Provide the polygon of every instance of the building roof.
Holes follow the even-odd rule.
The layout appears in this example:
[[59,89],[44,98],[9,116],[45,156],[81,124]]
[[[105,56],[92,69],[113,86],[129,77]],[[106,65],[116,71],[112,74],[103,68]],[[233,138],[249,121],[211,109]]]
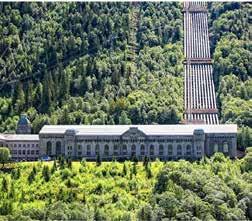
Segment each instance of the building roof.
[[101,135],[121,135],[127,131],[132,127],[136,128],[142,132],[147,135],[193,135],[194,129],[203,129],[205,133],[237,133],[237,125],[231,124],[209,125],[181,125],[176,125],[46,125],[41,129],[40,134],[64,134],[68,130],[74,130],[76,135],[88,135],[92,136]]
[[4,136],[0,134],[0,140],[5,140],[5,137]]
[[22,114],[18,122],[18,125],[29,125],[30,123],[29,118],[28,120],[27,115],[23,114]]
[[7,141],[39,141],[39,137],[38,134],[0,134],[0,140],[2,135],[3,138],[4,136],[4,140]]

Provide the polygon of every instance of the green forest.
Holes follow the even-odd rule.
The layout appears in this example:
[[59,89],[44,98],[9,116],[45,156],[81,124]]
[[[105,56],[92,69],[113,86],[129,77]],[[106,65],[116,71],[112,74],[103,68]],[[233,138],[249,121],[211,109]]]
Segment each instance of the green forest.
[[[32,124],[33,133],[37,133],[44,124],[172,124],[179,123],[183,116],[183,22],[182,3],[174,2],[153,3],[149,2],[135,3],[0,3],[0,90],[0,132],[14,132],[20,114],[24,112],[28,114]],[[244,147],[252,145],[250,139],[244,139],[252,131],[252,82],[251,78],[252,68],[251,64],[252,56],[251,33],[251,20],[249,16],[252,12],[252,3],[230,2],[228,3],[208,3],[211,52],[214,63],[214,74],[220,119],[222,123],[237,123],[240,129],[239,144]]]
[[191,163],[185,160],[165,162],[155,161],[150,163],[147,158],[142,162],[133,162],[127,161],[123,163],[115,162],[87,162],[83,159],[80,163],[62,159],[52,162],[36,162],[16,163],[13,167],[5,165],[6,172],[0,172],[0,220],[20,221],[39,220],[64,220],[127,221],[188,220],[252,220],[252,151],[242,160],[233,161],[227,158],[221,153],[217,153],[210,158],[205,158],[200,161]]

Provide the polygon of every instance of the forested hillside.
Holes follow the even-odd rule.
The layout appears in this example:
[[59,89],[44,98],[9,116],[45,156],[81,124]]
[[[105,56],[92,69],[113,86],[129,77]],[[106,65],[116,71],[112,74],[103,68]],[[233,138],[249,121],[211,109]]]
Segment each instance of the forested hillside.
[[[183,24],[182,3],[171,2],[155,3],[73,3],[0,3],[0,28],[0,132],[6,131],[10,132],[14,131],[20,113],[27,112],[33,127],[33,133],[37,133],[43,124],[148,124],[157,123],[161,124],[178,123],[183,117]],[[249,16],[252,11],[251,3],[234,3],[209,3],[209,26],[212,56],[214,60],[214,74],[221,122],[236,122],[246,132],[251,134],[252,122],[252,83],[251,77],[252,69],[251,20]],[[249,139],[247,134],[242,146],[249,146]]]
[[49,163],[17,163],[11,172],[0,173],[0,220],[22,220],[26,221],[33,220],[65,220],[130,221],[183,220],[252,220],[252,188],[251,167],[252,157],[251,152],[245,159],[233,161],[224,157],[223,153],[216,153],[212,158],[192,163],[183,160],[176,162],[147,162],[126,162],[122,163],[112,162],[93,163],[89,162],[74,162],[61,160]]
[[1,64],[3,70],[0,75],[1,80],[25,79],[15,85],[15,90],[11,96],[11,85],[5,85],[1,90],[0,110],[1,114],[1,131],[13,131],[20,112],[27,112],[32,122],[34,133],[38,132],[42,125],[46,123],[55,124],[127,124],[131,122],[144,124],[149,123],[177,123],[181,119],[183,110],[183,83],[182,76],[183,72],[182,31],[182,22],[181,3],[164,3],[160,4],[148,3],[135,4],[125,3],[19,3],[1,3],[1,38],[0,42]]
[[244,147],[247,146],[252,145],[252,66],[252,34],[251,30],[252,24],[251,16],[252,10],[252,3],[231,2],[227,3],[209,3],[209,20],[211,45],[214,62],[214,74],[221,117],[221,123],[227,123],[234,122],[240,126],[242,133],[240,137],[240,145]]

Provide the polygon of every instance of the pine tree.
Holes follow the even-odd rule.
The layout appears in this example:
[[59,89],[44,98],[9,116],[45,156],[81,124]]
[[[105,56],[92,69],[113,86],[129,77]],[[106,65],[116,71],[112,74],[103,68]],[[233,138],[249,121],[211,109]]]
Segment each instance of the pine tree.
[[123,165],[123,175],[126,176],[127,174],[127,167],[125,163]]
[[137,175],[137,163],[135,161],[133,164],[132,173],[135,175]]
[[41,109],[41,104],[43,93],[43,85],[40,83],[38,83],[38,84],[33,95],[33,102],[34,106],[38,108],[40,111]]
[[3,177],[2,182],[2,192],[8,192],[8,182],[6,178],[7,177]]
[[131,121],[128,117],[126,112],[124,111],[122,111],[120,116],[119,119],[119,124],[123,125],[127,125],[131,124]]
[[43,168],[42,173],[43,176],[45,181],[48,182],[50,179],[50,173],[49,168],[46,164]]
[[43,82],[43,91],[41,105],[41,112],[44,113],[48,113],[52,104],[52,96],[51,87],[53,87],[49,84],[51,83],[48,78],[48,76],[46,76]]
[[70,83],[69,75],[67,71],[65,71],[67,70],[63,71],[61,80],[60,81],[60,97],[59,97],[62,101],[67,99],[69,95]]
[[33,89],[33,85],[31,81],[28,81],[28,84],[26,92],[26,108],[32,107],[33,105],[33,93],[32,95]]
[[99,166],[100,166],[102,162],[99,152],[97,155],[96,161],[96,165]]
[[53,165],[51,169],[51,174],[53,174],[57,169],[57,163],[55,159]]
[[15,107],[15,111],[18,112],[22,112],[20,111],[24,110],[25,106],[25,95],[23,90],[23,86],[22,83],[19,83],[16,90],[16,98],[13,98],[13,102],[15,103],[13,103]]

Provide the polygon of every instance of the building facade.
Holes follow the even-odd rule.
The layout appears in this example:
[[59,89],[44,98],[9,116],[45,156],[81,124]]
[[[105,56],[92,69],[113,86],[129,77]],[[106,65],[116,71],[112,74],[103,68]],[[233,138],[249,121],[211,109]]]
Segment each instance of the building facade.
[[217,152],[221,152],[233,158],[236,156],[237,125],[94,125],[90,126],[84,125],[48,125],[43,127],[39,134],[40,155],[53,157],[62,155],[74,158],[84,158],[92,160],[96,159],[98,153],[103,160],[111,160],[112,158],[129,159],[135,156],[139,159],[143,159],[146,155],[152,159],[158,158],[164,160],[189,159],[198,159],[204,156],[210,156]]
[[10,151],[12,160],[15,161],[31,161],[36,160],[39,158],[40,154],[39,141],[39,137],[38,135],[24,134],[3,134],[1,135],[0,136],[0,147],[8,147]]
[[0,134],[0,146],[4,146],[9,148],[13,159],[18,161],[23,160],[36,160],[42,157],[48,156],[52,158],[59,156],[63,156],[70,157],[74,159],[86,158],[88,160],[95,160],[98,155],[104,160],[110,160],[114,158],[121,159],[130,159],[135,156],[140,160],[147,156],[153,159],[158,158],[162,160],[191,159],[199,159],[205,156],[210,156],[217,152],[222,152],[226,155],[232,158],[236,157],[237,125],[45,125],[38,135],[24,134]]

